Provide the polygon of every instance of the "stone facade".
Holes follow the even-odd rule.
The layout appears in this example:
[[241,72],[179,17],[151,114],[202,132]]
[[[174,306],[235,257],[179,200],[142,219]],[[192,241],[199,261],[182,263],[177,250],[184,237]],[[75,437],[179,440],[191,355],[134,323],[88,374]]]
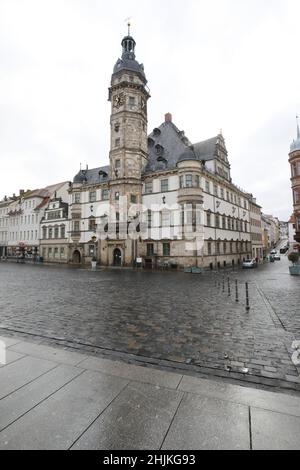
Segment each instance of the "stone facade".
[[250,201],[250,207],[251,229],[251,237],[252,253],[252,257],[258,260],[259,262],[263,260],[264,256],[264,237],[263,230],[264,232],[262,217],[261,207],[256,202],[255,198],[252,197]]
[[161,266],[182,267],[192,266],[213,268],[239,264],[246,258],[252,257],[250,201],[249,194],[232,183],[229,160],[224,138],[221,134],[207,141],[192,145],[186,135],[175,126],[169,113],[165,117],[165,121],[147,137],[147,102],[150,97],[143,66],[135,60],[135,40],[129,35],[122,40],[122,58],[118,60],[113,72],[109,94],[111,105],[111,120],[110,165],[102,168],[81,170],[75,177],[69,189],[70,201],[70,234],[69,259],[73,262],[89,263],[94,256],[101,265],[132,266],[140,262],[146,267],[157,267]]

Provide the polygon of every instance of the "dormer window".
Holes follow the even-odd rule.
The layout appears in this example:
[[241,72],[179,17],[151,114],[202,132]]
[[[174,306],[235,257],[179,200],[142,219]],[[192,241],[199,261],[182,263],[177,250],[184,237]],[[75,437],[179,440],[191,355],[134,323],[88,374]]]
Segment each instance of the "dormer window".
[[158,156],[162,156],[164,152],[164,147],[159,144],[157,146],[156,144],[155,151],[156,149],[156,153]]
[[153,130],[153,132],[154,136],[158,136],[157,137],[161,135],[161,133],[160,129],[156,128]]

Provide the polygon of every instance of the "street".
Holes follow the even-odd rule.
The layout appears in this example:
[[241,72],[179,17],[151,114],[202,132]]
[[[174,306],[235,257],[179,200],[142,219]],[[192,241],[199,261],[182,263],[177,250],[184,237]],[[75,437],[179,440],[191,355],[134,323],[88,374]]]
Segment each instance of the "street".
[[[192,375],[220,377],[239,383],[253,384],[259,386],[300,391],[300,369],[292,361],[293,350],[292,345],[295,340],[300,340],[299,278],[290,276],[288,269],[289,262],[283,255],[281,261],[260,266],[256,270],[233,271],[195,275],[178,272],[139,272],[131,270],[102,270],[95,272],[88,270],[52,266],[6,263],[0,263],[0,335],[7,336],[21,335],[26,339],[47,344],[73,348],[101,356],[120,359],[127,362],[148,363],[172,370],[184,370]],[[250,312],[246,311],[245,282],[249,282]],[[239,302],[236,302],[235,280],[238,280],[238,290]]]

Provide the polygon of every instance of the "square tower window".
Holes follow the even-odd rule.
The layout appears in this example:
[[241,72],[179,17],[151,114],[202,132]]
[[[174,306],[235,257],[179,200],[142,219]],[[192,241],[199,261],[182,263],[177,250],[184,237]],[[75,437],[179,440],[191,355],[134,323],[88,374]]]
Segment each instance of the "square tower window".
[[129,105],[131,108],[135,106],[135,97],[131,97],[133,96],[129,97]]

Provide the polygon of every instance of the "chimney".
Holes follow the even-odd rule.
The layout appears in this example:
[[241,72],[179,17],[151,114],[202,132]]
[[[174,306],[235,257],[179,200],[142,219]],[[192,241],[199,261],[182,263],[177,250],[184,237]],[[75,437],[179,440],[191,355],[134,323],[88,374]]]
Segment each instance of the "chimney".
[[22,197],[23,196],[25,191],[22,189],[20,189],[19,192],[20,197]]
[[168,113],[166,114],[165,115],[165,122],[172,122],[172,114]]

